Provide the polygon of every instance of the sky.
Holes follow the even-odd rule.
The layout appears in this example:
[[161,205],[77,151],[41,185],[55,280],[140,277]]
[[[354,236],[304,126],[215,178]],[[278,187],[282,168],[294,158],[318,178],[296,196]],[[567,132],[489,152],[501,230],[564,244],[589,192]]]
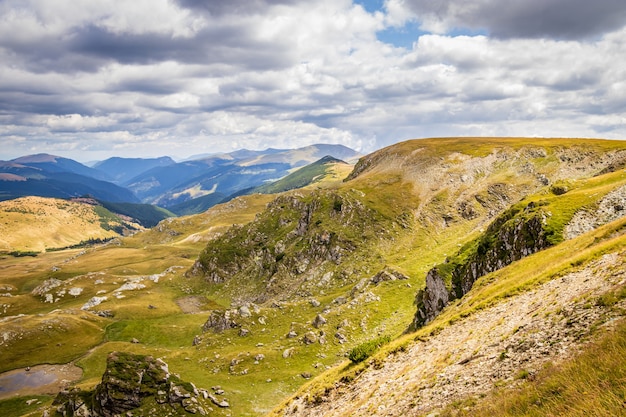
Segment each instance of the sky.
[[626,0],[615,0],[174,0],[0,0],[0,160],[36,153],[49,153],[82,161],[102,160],[111,157],[178,157],[243,149],[294,148],[317,143],[343,144],[364,153],[410,138],[461,136],[497,136],[626,138]]

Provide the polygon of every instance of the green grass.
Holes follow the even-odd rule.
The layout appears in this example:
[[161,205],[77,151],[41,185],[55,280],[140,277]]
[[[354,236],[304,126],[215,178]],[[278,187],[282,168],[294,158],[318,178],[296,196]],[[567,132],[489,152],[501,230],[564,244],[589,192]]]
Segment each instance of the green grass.
[[[53,398],[49,396],[33,395],[12,398],[8,399],[0,400],[0,414],[4,417],[36,416],[41,416],[40,407],[51,403]],[[27,401],[31,400],[37,400],[28,405]]]
[[377,338],[364,342],[352,348],[348,354],[348,358],[351,362],[356,363],[362,362],[369,357],[384,344],[389,343],[391,337],[387,336],[382,336]]
[[12,319],[3,326],[3,332],[10,332],[14,337],[4,342],[0,351],[0,372],[41,364],[50,364],[67,363],[83,355],[88,350],[102,342],[104,334],[103,329],[108,321],[88,313],[80,314],[67,314],[60,312],[59,313],[42,316],[25,316]]

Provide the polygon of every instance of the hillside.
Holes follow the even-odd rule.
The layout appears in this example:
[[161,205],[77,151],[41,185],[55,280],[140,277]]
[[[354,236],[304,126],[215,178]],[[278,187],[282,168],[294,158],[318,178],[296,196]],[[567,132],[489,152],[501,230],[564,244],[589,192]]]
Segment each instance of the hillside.
[[331,156],[325,156],[319,160],[303,167],[281,179],[277,181],[259,186],[250,191],[253,192],[268,194],[283,192],[308,186],[320,182],[328,176],[336,178],[344,178],[352,167],[350,164]]
[[0,202],[0,250],[7,252],[17,251],[24,252],[34,251],[39,252],[52,249],[63,248],[91,240],[104,240],[119,236],[125,233],[142,229],[140,225],[120,218],[103,207],[85,202],[43,198],[39,197],[24,197],[12,200]]
[[[69,250],[14,260],[0,259],[0,283],[8,295],[1,305],[0,371],[41,364],[78,364],[85,372],[73,384],[87,393],[103,382],[109,352],[125,352],[163,359],[172,373],[213,395],[211,415],[417,415],[483,412],[500,397],[544,379],[544,366],[575,366],[586,347],[597,346],[598,352],[622,329],[626,279],[623,265],[625,242],[626,143],[618,141],[563,139],[444,138],[402,142],[361,158],[350,174],[341,170],[311,186],[274,195],[255,194],[239,197],[197,215],[166,219],[154,227],[110,245],[81,252]],[[0,400],[0,414],[20,416],[52,409],[53,394],[40,391],[39,404],[23,405],[28,397]],[[619,374],[604,375],[618,392],[625,386]],[[151,415],[150,406],[131,410],[134,416]],[[419,313],[429,299],[434,301],[426,318]],[[594,393],[603,387],[591,380],[586,388]]]

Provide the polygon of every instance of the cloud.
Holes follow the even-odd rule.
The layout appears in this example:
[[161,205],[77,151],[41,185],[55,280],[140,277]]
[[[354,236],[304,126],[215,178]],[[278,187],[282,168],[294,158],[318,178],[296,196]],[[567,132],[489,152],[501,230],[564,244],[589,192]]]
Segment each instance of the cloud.
[[623,27],[626,22],[626,3],[621,0],[597,0],[593,1],[581,0],[478,0],[474,1],[454,0],[433,1],[429,0],[387,0],[387,7],[398,22],[409,16],[422,22],[422,28],[437,33],[445,33],[455,29],[487,30],[490,35],[503,39],[516,38],[538,38],[585,39],[598,36]]
[[[581,136],[626,137],[626,85],[626,30],[605,20],[611,10],[618,21],[620,8],[610,1],[599,0],[596,15],[580,4],[569,19],[588,12],[589,22],[576,28],[576,35],[566,35],[568,25],[558,25],[551,11],[560,1],[544,1],[544,23],[554,31],[544,33],[527,22],[539,14],[539,1],[505,2],[507,10],[490,0],[471,2],[440,1],[441,8],[433,9],[434,2],[387,0],[385,9],[369,13],[348,0],[223,2],[147,0],[83,2],[32,0],[0,0],[0,138],[9,157],[38,152],[60,153],[83,160],[120,156],[181,156],[246,147],[251,148],[302,146],[317,142],[342,143],[366,152],[411,137],[464,135]],[[378,32],[420,18],[440,33],[416,33],[411,47],[403,48],[379,41]],[[485,31],[481,36],[460,35],[459,27]]]
[[263,11],[272,6],[283,5],[289,5],[306,4],[307,2],[303,0],[241,0],[219,1],[191,0],[176,0],[176,3],[182,7],[200,11],[206,12],[213,16],[255,14]]

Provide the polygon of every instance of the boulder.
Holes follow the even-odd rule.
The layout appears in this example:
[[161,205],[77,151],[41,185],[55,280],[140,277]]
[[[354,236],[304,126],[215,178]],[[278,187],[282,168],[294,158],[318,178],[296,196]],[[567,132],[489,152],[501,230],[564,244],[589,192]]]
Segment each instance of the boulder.
[[202,328],[204,332],[211,331],[215,333],[222,333],[223,331],[237,327],[237,323],[231,319],[231,312],[227,310],[228,311],[217,310],[213,310],[205,323]]
[[311,331],[304,334],[302,341],[307,345],[308,345],[316,343],[318,340],[317,335],[313,332]]
[[326,324],[327,322],[327,320],[320,314],[318,314],[313,321],[312,324],[315,328],[319,328]]

